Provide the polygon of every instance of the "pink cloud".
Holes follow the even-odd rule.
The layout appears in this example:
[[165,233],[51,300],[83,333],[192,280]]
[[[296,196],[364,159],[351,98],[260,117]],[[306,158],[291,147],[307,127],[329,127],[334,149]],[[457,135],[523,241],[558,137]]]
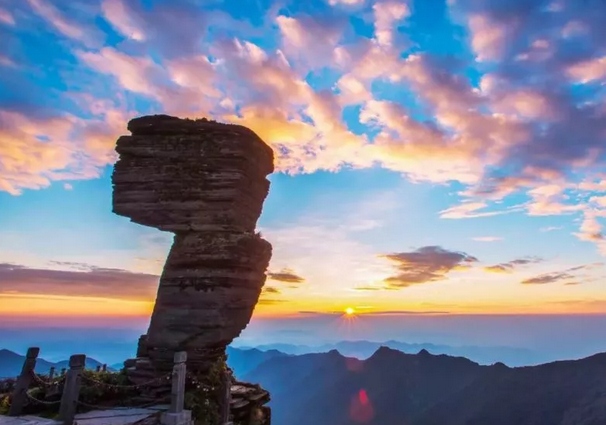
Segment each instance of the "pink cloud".
[[134,57],[121,52],[111,47],[106,47],[97,52],[89,52],[81,51],[76,53],[79,58],[89,66],[102,73],[112,75],[117,79],[121,86],[130,91],[150,96],[151,97],[159,98],[158,90],[153,81],[155,73],[162,73],[163,71],[161,67],[148,57]]
[[561,33],[562,37],[567,38],[571,38],[573,37],[587,34],[589,30],[588,26],[581,21],[577,20],[572,20],[568,22],[562,29]]
[[1,7],[0,8],[0,22],[1,22],[7,25],[14,26],[15,24],[15,20],[12,14],[7,10]]
[[572,213],[580,211],[584,209],[584,205],[579,203],[564,203],[569,198],[564,193],[566,186],[558,184],[545,184],[534,188],[528,191],[528,195],[533,199],[527,205],[527,211],[529,215],[534,216],[559,215]]
[[13,68],[17,67],[17,64],[10,58],[1,54],[0,55],[0,66],[8,67]]
[[586,207],[583,212],[583,218],[578,232],[574,233],[574,234],[579,240],[593,243],[602,255],[606,256],[606,238],[603,232],[604,227],[600,220],[606,218],[606,211],[602,209],[598,209],[590,207]]
[[409,16],[410,14],[410,10],[408,4],[402,1],[390,1],[377,2],[373,7],[375,18],[375,39],[379,45],[389,47],[393,45],[394,31],[394,25],[399,21]]
[[334,6],[335,5],[343,4],[344,5],[359,5],[363,4],[367,1],[365,0],[328,0],[329,4]]
[[372,100],[372,95],[370,91],[363,82],[351,74],[346,74],[337,81],[337,86],[340,91],[339,101],[344,105],[353,104],[358,104]]
[[529,89],[514,90],[512,91],[507,91],[496,94],[491,104],[492,109],[496,112],[506,114],[511,114],[522,119],[554,121],[558,118],[557,104],[555,104],[546,96],[540,92]]
[[475,241],[480,242],[494,242],[503,240],[503,238],[502,237],[486,236],[484,237],[477,237],[471,238]]
[[[185,59],[170,61],[164,66],[157,63],[147,56],[131,56],[110,47],[106,47],[97,52],[91,51],[80,51],[75,54],[85,64],[101,73],[113,76],[118,83],[123,89],[149,97],[159,102],[164,110],[175,115],[190,116],[198,116],[207,113],[210,106],[205,96],[214,96],[218,94],[212,87],[212,66],[201,57],[194,57]],[[205,85],[197,85],[203,81]]]
[[337,18],[318,20],[306,15],[297,18],[284,16],[281,15],[275,18],[283,38],[282,47],[284,53],[295,59],[300,59],[306,63],[313,67],[331,65],[333,52],[342,36],[345,23],[343,19]]
[[461,219],[470,218],[487,217],[509,213],[515,211],[512,210],[481,211],[488,207],[488,204],[484,202],[465,202],[458,205],[451,207],[440,212],[440,217],[447,219]]
[[101,5],[103,14],[106,20],[112,24],[120,33],[127,37],[136,41],[144,41],[147,36],[143,25],[138,18],[137,14],[135,13],[126,6],[122,0],[104,0]]
[[101,43],[99,32],[94,28],[75,21],[68,18],[62,13],[50,2],[46,0],[27,0],[28,3],[35,12],[44,19],[60,33],[73,40],[84,43],[87,47],[93,47]]
[[570,78],[571,78],[575,81],[582,83],[587,83],[602,79],[606,77],[606,56],[604,57],[599,57],[577,63],[568,67],[567,72]]
[[198,92],[202,95],[216,97],[221,94],[213,85],[216,80],[216,71],[215,67],[209,60],[207,56],[203,55],[194,56],[177,59],[168,62],[166,66],[172,80],[181,87],[185,87]]
[[502,56],[507,42],[508,32],[507,26],[490,18],[489,16],[480,14],[474,14],[469,17],[469,26],[471,33],[471,43],[473,48],[476,53],[478,61],[492,61],[500,59]]

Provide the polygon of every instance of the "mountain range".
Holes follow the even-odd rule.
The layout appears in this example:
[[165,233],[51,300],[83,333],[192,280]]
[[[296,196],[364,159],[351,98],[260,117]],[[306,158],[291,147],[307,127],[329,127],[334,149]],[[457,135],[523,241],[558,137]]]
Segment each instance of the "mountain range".
[[[435,355],[424,349],[415,354],[409,354],[387,347],[380,347],[366,360],[345,356],[334,349],[324,353],[296,355],[284,353],[277,350],[242,349],[228,347],[228,362],[239,379],[260,384],[271,393],[272,425],[386,425],[606,425],[606,352],[579,360],[561,361],[534,366],[511,368],[500,362],[489,365],[481,365],[466,358],[446,355]],[[8,350],[0,350],[0,377],[18,375],[24,357]],[[66,362],[53,363],[38,359],[37,372],[46,373],[53,365],[59,370]],[[87,367],[94,368],[100,363],[88,358]]]
[[[17,376],[20,374],[25,358],[24,356],[6,349],[0,349],[0,379],[5,378],[12,378]],[[51,367],[55,367],[56,372],[60,373],[61,369],[65,368],[69,368],[69,360],[66,360],[58,362],[51,362],[47,361],[42,358],[37,358],[35,371],[40,374],[48,374]],[[102,364],[94,359],[86,357],[86,369],[95,369]]]
[[388,347],[406,353],[414,354],[424,349],[435,354],[445,354],[454,356],[465,357],[478,363],[487,365],[499,362],[512,366],[522,366],[538,364],[553,360],[553,357],[548,357],[529,349],[503,346],[474,346],[470,345],[460,346],[455,346],[426,343],[409,343],[392,340],[381,342],[360,340],[356,341],[342,341],[314,346],[282,343],[250,346],[235,346],[240,349],[248,349],[255,348],[262,351],[276,350],[286,354],[293,354],[298,355],[303,354],[328,352],[335,349],[345,356],[365,359],[369,357],[381,347]]
[[335,350],[326,353],[298,355],[273,355],[239,378],[247,381],[259,383],[271,393],[272,425],[352,425],[356,424],[383,425],[601,425],[606,424],[606,353],[574,361],[562,361],[530,367],[509,368],[502,363],[486,366],[482,366],[465,358],[431,354],[425,349],[416,354],[407,354],[383,346],[366,360],[346,357]]

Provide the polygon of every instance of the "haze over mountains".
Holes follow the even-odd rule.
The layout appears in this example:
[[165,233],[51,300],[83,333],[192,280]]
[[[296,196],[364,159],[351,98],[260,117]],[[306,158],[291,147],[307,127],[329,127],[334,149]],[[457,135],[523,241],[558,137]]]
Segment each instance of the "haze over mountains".
[[424,349],[435,354],[446,354],[454,356],[466,357],[480,364],[489,364],[501,362],[511,366],[518,366],[538,364],[550,360],[547,357],[528,349],[510,347],[488,346],[452,346],[427,343],[413,344],[391,340],[383,342],[362,341],[342,341],[314,346],[291,344],[268,344],[251,347],[235,345],[236,348],[245,349],[255,348],[262,351],[269,351],[276,350],[283,353],[299,355],[313,353],[322,353],[336,350],[343,355],[360,359],[367,359],[382,346],[391,348],[406,353],[414,354]]
[[[16,377],[20,373],[24,360],[24,356],[6,349],[0,349],[0,379]],[[65,360],[57,362],[50,362],[41,357],[37,360],[35,369],[37,373],[43,374],[47,374],[52,366],[54,367],[58,374],[61,370],[61,369],[69,367],[69,360]],[[103,364],[92,358],[87,357],[86,362],[86,368],[91,369],[96,369],[96,367]]]

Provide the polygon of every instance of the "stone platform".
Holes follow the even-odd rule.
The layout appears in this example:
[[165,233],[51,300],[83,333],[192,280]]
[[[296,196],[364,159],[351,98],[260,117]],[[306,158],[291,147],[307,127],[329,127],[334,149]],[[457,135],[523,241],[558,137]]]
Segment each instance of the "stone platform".
[[[161,405],[148,408],[113,409],[105,410],[98,410],[77,414],[75,418],[75,425],[159,425],[159,415],[168,409],[168,406]],[[22,416],[16,417],[0,416],[0,425],[62,425],[62,422],[35,416]]]

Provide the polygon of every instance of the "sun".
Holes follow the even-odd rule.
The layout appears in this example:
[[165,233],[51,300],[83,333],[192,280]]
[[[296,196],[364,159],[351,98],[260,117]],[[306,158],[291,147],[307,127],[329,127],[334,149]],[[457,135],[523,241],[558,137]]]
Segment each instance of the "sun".
[[345,314],[349,316],[353,315],[355,313],[355,309],[351,307],[347,307],[345,310]]

